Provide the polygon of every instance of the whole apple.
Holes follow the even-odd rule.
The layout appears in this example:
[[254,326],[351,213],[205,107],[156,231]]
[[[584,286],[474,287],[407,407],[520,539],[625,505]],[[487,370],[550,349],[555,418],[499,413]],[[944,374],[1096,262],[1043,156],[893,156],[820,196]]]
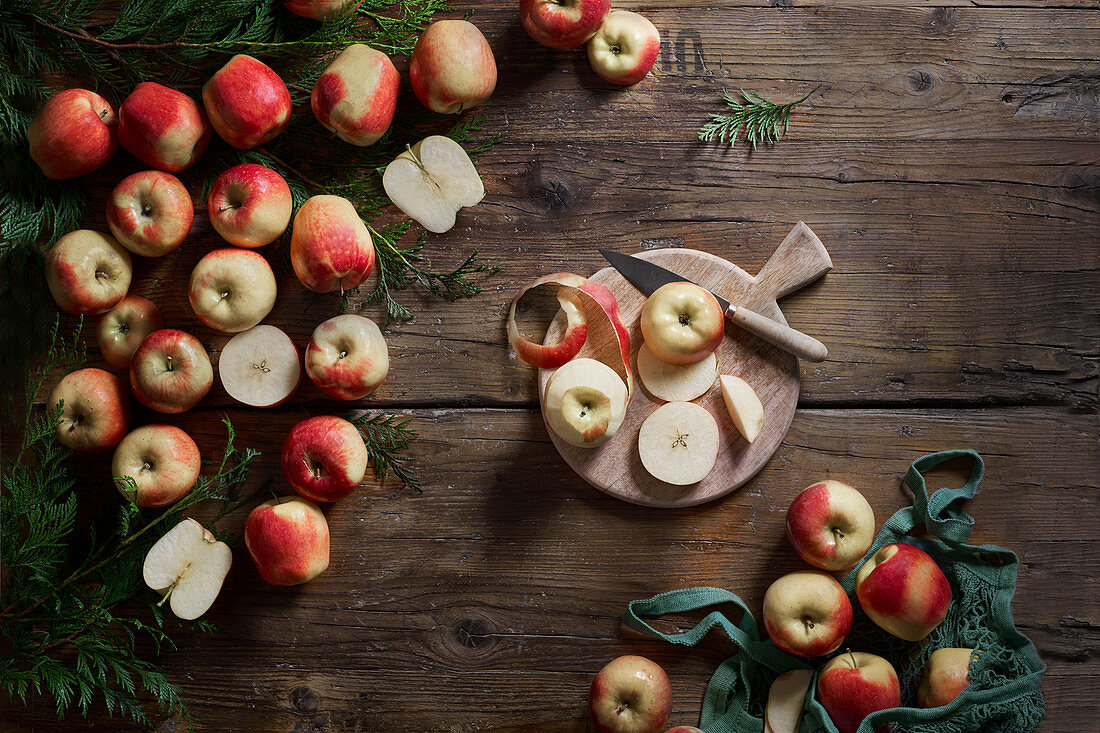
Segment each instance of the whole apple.
[[193,203],[185,186],[172,174],[155,169],[133,174],[123,179],[112,191],[107,206],[107,221],[111,232],[122,245],[135,254],[150,257],[158,257],[175,250],[184,240],[190,231],[194,215]]
[[289,123],[291,112],[291,99],[285,83],[271,68],[251,56],[239,54],[233,57],[204,84],[202,92],[203,102],[212,125],[219,135],[232,146],[241,149],[250,149],[268,142],[282,132]]
[[316,504],[297,496],[284,496],[263,503],[252,510],[246,521],[244,536],[246,547],[258,571],[265,582],[278,586],[298,585],[313,579],[328,567],[330,550],[329,528],[325,516]]
[[917,692],[918,705],[923,708],[941,707],[950,703],[962,693],[969,684],[969,668],[974,649],[968,648],[941,648],[934,651],[930,656],[923,672]]
[[388,349],[379,327],[368,318],[352,314],[344,314],[324,321],[314,330],[305,355],[305,367],[310,380],[326,394],[344,400],[356,400],[370,395],[386,377],[389,366]]
[[284,0],[285,7],[291,12],[300,16],[316,20],[325,20],[339,14],[346,8],[351,12],[360,6],[363,0]]
[[110,310],[99,317],[96,324],[96,336],[97,344],[105,361],[111,366],[119,370],[128,371],[133,354],[145,337],[151,333],[164,327],[164,320],[159,308],[149,300],[135,295],[128,295]]
[[291,240],[291,262],[299,280],[312,291],[322,293],[348,290],[359,286],[371,274],[375,261],[375,250],[370,232],[350,201],[341,197],[330,195],[318,195],[310,198],[302,205],[294,218]]
[[341,139],[358,146],[369,146],[379,140],[389,127],[393,119],[400,87],[400,76],[388,56],[363,44],[352,44],[342,51],[316,81],[311,96],[311,107],[318,121]]
[[281,459],[282,467],[287,480],[299,495],[316,502],[329,502],[338,500],[351,494],[363,480],[369,465],[369,455],[362,437],[355,425],[345,419],[329,415],[310,417],[296,424],[287,436],[283,444]]
[[581,46],[595,34],[610,11],[610,0],[520,0],[520,15],[521,21],[529,36],[540,44],[557,49],[572,49]]
[[597,731],[601,733],[658,733],[664,725],[671,710],[671,685],[665,672],[659,665],[644,657],[633,655],[625,655],[617,658],[602,668],[593,681],[589,692],[588,705],[589,713]]
[[229,243],[240,247],[253,248],[267,245],[279,238],[289,225],[293,207],[291,191],[285,180],[279,173],[262,165],[245,163],[235,166],[225,171],[215,180],[208,199],[208,212],[210,221],[215,230]]
[[845,652],[832,659],[820,670],[817,682],[817,697],[841,733],[855,733],[863,719],[873,712],[898,707],[901,701],[899,680],[896,673],[889,661],[877,655],[858,652]]
[[46,177],[52,179],[67,179],[82,176],[101,167],[112,157],[118,146],[117,131],[118,117],[108,102],[100,95],[88,90],[74,88],[61,91],[50,98],[30,122],[26,132],[31,157],[39,166]]
[[654,66],[660,47],[660,34],[654,25],[645,17],[633,12],[613,9],[588,43],[587,50],[590,64],[595,72],[606,81],[620,85],[632,85],[642,80]]
[[850,630],[853,618],[852,606],[842,586],[831,576],[819,571],[799,571],[780,577],[766,591],[763,604],[763,617],[766,630],[777,647],[791,654],[810,657],[828,654],[838,648]]
[[136,398],[147,407],[162,413],[181,413],[195,406],[209,391],[213,382],[213,370],[207,353],[197,338],[185,332],[174,329],[163,329],[154,332],[145,338],[132,357],[130,371],[130,384]]
[[91,230],[76,230],[61,237],[46,254],[46,273],[47,285],[58,307],[67,312],[79,315],[96,315],[110,310],[126,296],[132,278],[132,265],[129,253],[110,236]]
[[130,413],[130,399],[124,384],[117,376],[98,368],[85,368],[70,373],[61,379],[51,392],[47,403],[51,413],[57,410],[60,404],[60,420],[54,429],[58,442],[77,452],[88,453],[111,449],[122,440],[128,428]]
[[681,365],[695,363],[714,351],[721,342],[724,334],[724,317],[722,309],[717,300],[709,291],[689,282],[673,282],[665,285],[654,291],[644,303],[640,317],[640,325],[645,343],[656,357],[667,363]]
[[873,510],[863,495],[852,487],[839,481],[825,480],[813,484],[798,494],[789,507],[786,517],[786,527],[789,540],[800,557],[809,564],[824,570],[832,571],[849,570],[859,562],[870,548],[875,536],[875,519]]
[[856,594],[862,609],[876,625],[897,637],[909,641],[919,641],[933,631],[945,617],[952,600],[952,590],[949,582],[933,558],[921,549],[906,543],[892,543],[881,548],[863,564],[856,575]]
[[223,332],[234,333],[252,328],[265,318],[275,303],[277,287],[273,271],[265,258],[257,252],[248,249],[222,248],[207,253],[196,265],[191,274],[188,297],[193,311],[205,325]]
[[476,26],[466,20],[441,20],[433,23],[422,33],[411,57],[409,72],[411,86],[422,104],[435,112],[443,114],[456,114],[484,103],[494,91],[497,79],[497,68],[493,53],[485,37]]
[[201,466],[201,457],[198,447],[188,434],[177,427],[168,425],[146,425],[128,433],[116,449],[112,461],[112,477],[130,477],[134,483],[132,487],[116,482],[119,491],[140,508],[153,508],[167,506],[174,503],[188,493],[198,478]]
[[120,107],[118,136],[121,146],[147,165],[163,171],[176,172],[189,168],[206,150],[211,134],[211,127],[201,107],[189,95],[154,82],[142,82],[136,86]]

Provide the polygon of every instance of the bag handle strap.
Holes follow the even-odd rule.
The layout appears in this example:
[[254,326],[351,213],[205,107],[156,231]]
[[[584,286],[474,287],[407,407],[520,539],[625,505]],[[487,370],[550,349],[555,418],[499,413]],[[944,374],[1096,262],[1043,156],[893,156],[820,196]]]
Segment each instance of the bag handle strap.
[[[977,452],[967,449],[945,451],[926,455],[913,462],[903,479],[914,495],[914,517],[918,523],[924,523],[928,531],[945,540],[961,544],[966,543],[973,528],[975,519],[961,508],[962,502],[977,495],[985,470],[984,463]],[[956,489],[940,488],[929,495],[924,473],[942,464],[960,458],[968,458],[971,462],[971,471],[968,481],[963,487]]]

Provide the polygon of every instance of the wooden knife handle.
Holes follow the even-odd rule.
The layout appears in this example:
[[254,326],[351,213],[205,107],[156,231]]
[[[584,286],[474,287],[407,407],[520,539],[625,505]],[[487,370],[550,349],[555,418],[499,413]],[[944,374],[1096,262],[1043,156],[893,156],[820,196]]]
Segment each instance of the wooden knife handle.
[[739,306],[731,305],[726,313],[726,317],[749,332],[769,342],[798,357],[814,363],[824,361],[828,354],[826,346],[816,339],[776,321]]

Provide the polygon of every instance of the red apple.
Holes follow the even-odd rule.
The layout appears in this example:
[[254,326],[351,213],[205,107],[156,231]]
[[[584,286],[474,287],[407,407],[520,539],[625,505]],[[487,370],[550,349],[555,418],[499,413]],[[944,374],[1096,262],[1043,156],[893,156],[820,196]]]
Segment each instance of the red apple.
[[126,434],[130,415],[130,404],[129,395],[122,381],[116,376],[103,370],[94,368],[85,368],[67,374],[52,390],[47,403],[51,412],[55,411],[61,402],[61,417],[55,428],[57,440],[63,445],[77,452],[87,453],[105,450],[116,446]]
[[839,481],[825,480],[813,484],[798,494],[789,507],[786,518],[787,535],[795,550],[805,562],[821,569],[831,571],[849,570],[859,562],[870,548],[875,536],[875,519],[873,510],[863,495],[852,487]]
[[96,315],[110,310],[126,296],[132,278],[132,265],[129,253],[110,236],[91,230],[77,230],[61,237],[46,254],[46,278],[49,289],[58,307],[67,312],[79,315]]
[[861,607],[872,621],[891,634],[907,641],[919,641],[933,631],[945,617],[952,600],[952,590],[949,582],[932,557],[917,547],[904,543],[894,543],[883,547],[863,564],[856,576],[856,593]]
[[970,648],[941,648],[934,651],[930,656],[923,672],[917,692],[917,699],[920,707],[929,708],[945,706],[959,696],[969,686],[969,667],[974,650]]
[[213,127],[226,142],[239,149],[250,149],[268,142],[282,132],[289,122],[291,113],[291,99],[285,83],[271,68],[251,56],[239,54],[232,58],[207,81],[202,90],[203,102]]
[[422,104],[437,113],[456,114],[484,103],[494,91],[497,79],[497,66],[491,49],[481,30],[466,20],[441,20],[433,23],[422,33],[411,57],[409,72],[412,89]]
[[391,124],[394,114],[400,86],[400,77],[391,60],[383,53],[363,44],[352,44],[342,51],[317,80],[311,94],[311,107],[318,121],[341,139],[358,146],[369,146],[382,137]]
[[133,489],[116,482],[121,493],[141,508],[163,507],[174,503],[188,493],[198,478],[201,466],[201,459],[198,447],[188,434],[174,425],[146,425],[127,434],[114,453],[111,470],[114,477],[131,477],[135,483]]
[[640,315],[640,325],[645,343],[656,357],[669,364],[682,365],[694,363],[701,360],[714,351],[721,342],[724,334],[724,314],[716,298],[707,290],[689,282],[673,282],[658,288],[646,300]]
[[324,415],[306,419],[296,424],[287,436],[283,444],[281,462],[287,480],[298,494],[315,502],[330,502],[344,498],[354,491],[363,480],[369,465],[369,456],[363,439],[357,428],[350,421],[334,416]]
[[344,400],[357,400],[370,395],[386,377],[389,366],[388,349],[381,331],[374,322],[365,317],[353,314],[344,314],[324,321],[314,330],[305,355],[305,367],[310,380],[326,394]]
[[172,174],[155,169],[130,175],[115,186],[108,201],[107,210],[108,226],[118,242],[135,254],[150,257],[162,256],[176,249],[184,240],[190,231],[194,215],[193,203],[185,186]]
[[648,659],[634,655],[625,655],[617,658],[601,669],[591,685],[588,702],[589,713],[597,731],[601,733],[658,733],[664,725],[671,710],[671,687],[667,676],[660,666]]
[[253,248],[266,245],[278,239],[286,230],[292,214],[292,194],[284,178],[274,170],[257,164],[240,164],[225,171],[215,180],[208,199],[208,212],[212,227],[229,243],[240,247]]
[[863,719],[871,713],[900,706],[900,687],[897,675],[891,664],[886,659],[873,654],[857,652],[845,652],[831,660],[821,669],[817,683],[817,697],[841,733],[855,733]]
[[190,279],[188,297],[193,311],[205,325],[223,332],[235,333],[249,329],[261,322],[271,310],[276,300],[277,286],[273,271],[265,258],[256,251],[234,248],[220,248],[207,253],[195,266]]
[[185,332],[174,329],[163,329],[154,332],[145,338],[132,357],[130,371],[130,384],[136,398],[147,407],[162,413],[180,413],[192,408],[209,392],[213,382],[213,370],[207,353],[197,338]]
[[244,536],[246,547],[261,577],[271,585],[286,586],[306,583],[328,568],[330,547],[329,529],[326,518],[315,503],[296,496],[285,496],[265,502],[252,510],[246,521]]
[[606,81],[620,85],[632,85],[642,80],[654,66],[660,47],[660,34],[654,25],[642,15],[624,10],[612,10],[592,38],[588,41],[587,50],[590,64],[595,72]]
[[112,367],[125,371],[129,370],[131,357],[145,337],[151,333],[164,327],[164,320],[159,308],[149,300],[135,295],[127,295],[109,311],[100,316],[96,324],[96,336],[97,344],[105,361]]
[[531,38],[543,45],[557,49],[572,49],[584,44],[596,33],[610,10],[610,0],[520,0],[520,16],[522,24]]
[[99,168],[113,156],[118,144],[117,133],[118,117],[108,102],[101,96],[91,91],[73,88],[61,91],[50,98],[29,124],[26,131],[31,157],[49,179],[67,179],[82,176]]
[[120,107],[118,134],[120,145],[147,165],[160,170],[176,172],[189,168],[206,150],[211,134],[210,125],[202,109],[192,98],[181,92],[154,82],[142,82],[136,86]]
[[299,280],[312,291],[322,293],[348,290],[359,286],[371,274],[375,261],[375,251],[371,234],[350,201],[341,197],[330,195],[318,195],[310,198],[302,205],[294,218],[291,241],[291,261]]
[[693,726],[677,726],[669,729],[664,733],[705,733],[700,729]]
[[325,20],[341,13],[345,8],[354,9],[360,6],[363,0],[284,0],[285,7],[291,12],[300,16],[316,20]]
[[763,617],[765,628],[777,647],[791,654],[810,657],[828,654],[838,648],[850,630],[853,618],[853,609],[844,589],[833,577],[819,571],[799,571],[780,577],[766,591],[763,604]]

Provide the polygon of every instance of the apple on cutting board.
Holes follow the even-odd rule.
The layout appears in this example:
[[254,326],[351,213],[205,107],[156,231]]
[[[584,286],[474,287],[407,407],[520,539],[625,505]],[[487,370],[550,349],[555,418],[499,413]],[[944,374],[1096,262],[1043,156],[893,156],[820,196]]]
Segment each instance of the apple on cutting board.
[[706,408],[691,402],[668,402],[651,413],[641,425],[638,436],[638,452],[644,468],[656,479],[674,485],[689,485],[699,482],[710,473],[716,462],[720,445],[720,437],[717,422]]
[[658,288],[645,300],[640,317],[640,325],[644,341],[654,356],[670,364],[685,365],[699,361],[715,351],[724,336],[724,317],[722,309],[714,295],[704,288],[689,282],[673,282]]
[[576,358],[558,368],[547,383],[544,400],[544,412],[549,427],[566,442],[579,447],[592,448],[604,444],[614,436],[624,420],[629,397],[627,388],[621,377],[610,367],[594,359]]
[[203,615],[211,606],[219,593],[232,564],[232,552],[226,544],[216,540],[213,535],[194,519],[187,518],[168,531],[147,553],[143,567],[143,579],[149,587],[168,597],[169,607],[176,616],[185,620],[193,620]]
[[119,243],[135,254],[150,257],[158,257],[170,253],[180,246],[190,231],[194,216],[194,209],[191,198],[185,186],[173,174],[157,170],[147,170],[130,175],[117,184],[111,193],[107,208],[107,220],[110,231]]
[[106,99],[92,91],[75,88],[64,90],[50,97],[28,125],[26,133],[31,158],[36,162],[47,178],[58,180],[79,177],[100,168],[114,155],[118,145],[117,134],[118,116]]
[[712,352],[699,361],[685,365],[676,365],[667,363],[656,357],[648,346],[643,343],[638,352],[637,359],[638,375],[643,385],[649,393],[658,399],[666,401],[691,401],[708,392],[713,385],[717,375],[717,356]]
[[666,673],[658,664],[646,658],[635,655],[625,655],[617,658],[603,667],[594,679],[590,688],[588,703],[589,713],[597,731],[601,733],[659,733],[667,720],[672,705],[671,686]]

